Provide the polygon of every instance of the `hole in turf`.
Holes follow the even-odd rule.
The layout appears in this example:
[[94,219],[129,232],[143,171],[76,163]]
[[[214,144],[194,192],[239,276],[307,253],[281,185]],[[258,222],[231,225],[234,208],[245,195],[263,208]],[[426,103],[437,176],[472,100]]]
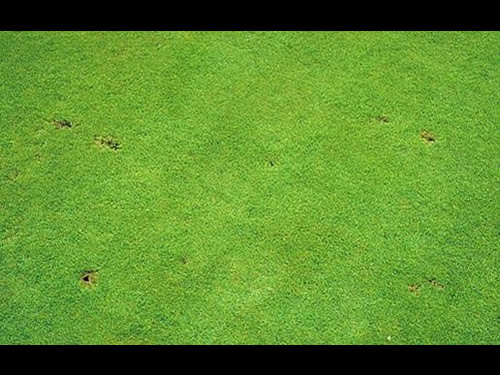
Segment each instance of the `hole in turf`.
[[409,291],[414,294],[418,295],[420,292],[420,287],[416,284],[411,284],[408,288]]
[[429,284],[434,287],[441,290],[445,289],[445,285],[444,285],[438,281],[434,278],[428,280]]
[[59,129],[67,128],[71,128],[73,127],[73,123],[70,121],[66,119],[56,119],[58,120],[53,120],[52,123]]
[[275,166],[275,162],[271,160],[269,160],[269,164],[271,167]]
[[93,286],[96,284],[97,280],[97,270],[87,270],[89,271],[84,271],[80,279],[83,285],[86,286]]
[[388,117],[384,115],[379,115],[381,116],[377,116],[377,120],[381,122],[387,123],[389,122],[389,118]]
[[420,137],[427,142],[427,143],[432,144],[436,141],[436,139],[435,135],[430,132],[424,131],[423,130],[420,134]]
[[94,136],[94,141],[98,146],[105,147],[109,148],[116,151],[121,148],[121,147],[120,143],[110,136],[104,137],[98,136]]

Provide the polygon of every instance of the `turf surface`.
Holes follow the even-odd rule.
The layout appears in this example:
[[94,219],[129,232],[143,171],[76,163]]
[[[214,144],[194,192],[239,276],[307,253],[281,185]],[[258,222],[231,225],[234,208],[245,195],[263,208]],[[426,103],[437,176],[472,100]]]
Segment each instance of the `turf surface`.
[[500,344],[499,254],[499,61],[500,33],[486,32],[0,32],[0,344]]

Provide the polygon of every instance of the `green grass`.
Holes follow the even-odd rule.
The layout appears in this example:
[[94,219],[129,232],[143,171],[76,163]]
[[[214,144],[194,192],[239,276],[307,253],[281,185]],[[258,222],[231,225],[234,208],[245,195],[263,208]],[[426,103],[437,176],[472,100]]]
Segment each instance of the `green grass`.
[[[500,344],[499,251],[499,32],[0,32],[0,344]],[[89,286],[80,280],[84,271],[99,270]],[[419,136],[422,131],[432,132],[437,141],[428,144]],[[57,128],[53,120],[68,120],[73,126]]]

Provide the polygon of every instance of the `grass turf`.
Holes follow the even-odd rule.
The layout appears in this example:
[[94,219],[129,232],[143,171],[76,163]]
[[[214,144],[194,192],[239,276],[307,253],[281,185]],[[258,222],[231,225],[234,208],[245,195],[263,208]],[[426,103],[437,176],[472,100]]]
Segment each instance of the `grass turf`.
[[[500,344],[498,213],[499,194],[498,71],[499,32],[0,32],[0,344]],[[425,131],[434,138],[430,143],[421,137]]]

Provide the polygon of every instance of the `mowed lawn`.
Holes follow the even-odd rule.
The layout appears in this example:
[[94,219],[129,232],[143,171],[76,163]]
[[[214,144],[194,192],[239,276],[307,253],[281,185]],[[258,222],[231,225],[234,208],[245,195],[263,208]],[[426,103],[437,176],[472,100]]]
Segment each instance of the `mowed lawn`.
[[0,344],[500,344],[499,90],[500,32],[0,32]]

